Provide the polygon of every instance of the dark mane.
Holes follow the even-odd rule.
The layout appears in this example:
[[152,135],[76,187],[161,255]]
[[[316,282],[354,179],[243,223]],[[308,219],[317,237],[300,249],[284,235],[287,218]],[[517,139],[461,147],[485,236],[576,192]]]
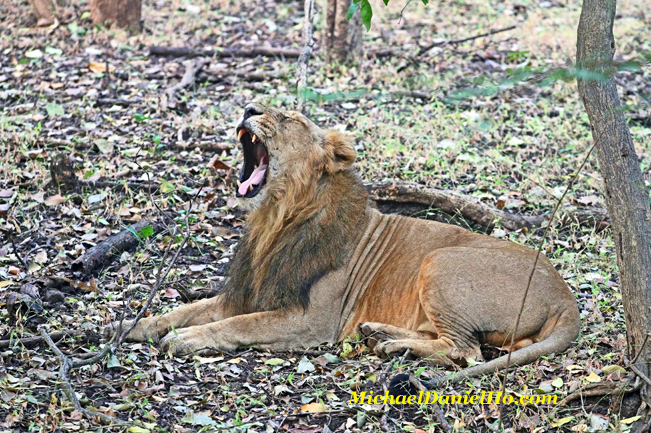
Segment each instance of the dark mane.
[[349,253],[349,245],[365,213],[367,202],[367,193],[361,181],[351,168],[332,173],[323,173],[305,204],[305,208],[309,215],[295,215],[286,221],[273,240],[273,245],[264,245],[265,253],[263,257],[256,257],[256,243],[260,238],[260,233],[252,233],[252,229],[248,228],[239,244],[233,261],[228,272],[230,279],[224,291],[225,302],[231,307],[246,313],[301,307],[305,309],[309,305],[311,287],[324,275],[342,266]]

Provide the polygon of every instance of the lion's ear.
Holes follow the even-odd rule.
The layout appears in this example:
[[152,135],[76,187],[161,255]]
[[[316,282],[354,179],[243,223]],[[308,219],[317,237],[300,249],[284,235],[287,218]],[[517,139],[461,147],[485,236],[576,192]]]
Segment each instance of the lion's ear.
[[339,171],[346,169],[352,165],[356,158],[356,152],[353,146],[353,137],[347,134],[343,134],[337,131],[329,130],[331,131],[326,131],[323,143],[323,149],[327,152],[329,159],[326,165],[326,171],[333,173]]

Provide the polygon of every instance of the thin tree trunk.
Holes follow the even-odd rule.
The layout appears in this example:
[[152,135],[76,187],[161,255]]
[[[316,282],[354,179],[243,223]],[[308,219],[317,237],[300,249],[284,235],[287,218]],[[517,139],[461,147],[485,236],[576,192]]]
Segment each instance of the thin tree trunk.
[[[611,77],[606,80],[578,80],[578,89],[590,121],[601,173],[605,184],[606,202],[611,220],[619,267],[626,324],[629,361],[636,360],[636,368],[648,377],[651,358],[651,342],[645,344],[651,325],[651,215],[649,207],[649,193],[646,188],[629,129],[622,111],[615,84]],[[615,50],[613,27],[617,0],[584,0],[577,35],[577,67],[592,70],[609,76],[615,73],[612,62]],[[642,390],[642,398],[647,400],[649,390],[645,384]],[[645,416],[638,424],[646,423]],[[637,424],[636,429],[647,427]]]
[[30,0],[37,18],[37,26],[40,27],[48,26],[54,23],[55,12],[56,10],[55,5],[53,0]]
[[326,20],[326,39],[325,37],[326,57],[328,62],[335,61],[346,63],[359,57],[362,52],[362,37],[363,25],[362,25],[359,11],[356,12],[351,20],[346,20],[347,12],[352,0],[328,0],[326,10],[327,15]]
[[94,24],[114,26],[136,32],[140,31],[141,23],[141,0],[92,0],[90,15]]

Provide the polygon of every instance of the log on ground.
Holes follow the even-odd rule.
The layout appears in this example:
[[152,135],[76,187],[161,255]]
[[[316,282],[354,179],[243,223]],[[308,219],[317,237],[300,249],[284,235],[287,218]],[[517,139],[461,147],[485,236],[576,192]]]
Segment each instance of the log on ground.
[[[366,183],[370,198],[377,202],[415,203],[437,209],[451,215],[457,214],[487,229],[491,229],[498,223],[507,230],[517,230],[541,227],[548,219],[549,215],[536,215],[532,216],[509,213],[486,204],[476,199],[454,191],[443,190],[418,184],[405,182],[386,181]],[[599,229],[605,228],[608,224],[608,215],[605,209],[595,208],[579,208],[569,207],[560,212],[559,221],[575,221],[582,224],[591,225]]]
[[118,254],[136,247],[141,240],[139,236],[133,233],[138,233],[145,228],[151,226],[153,230],[153,234],[160,232],[164,226],[161,221],[142,220],[126,229],[102,241],[91,248],[82,256],[73,263],[73,270],[82,270],[85,276],[95,271],[107,263],[111,262]]

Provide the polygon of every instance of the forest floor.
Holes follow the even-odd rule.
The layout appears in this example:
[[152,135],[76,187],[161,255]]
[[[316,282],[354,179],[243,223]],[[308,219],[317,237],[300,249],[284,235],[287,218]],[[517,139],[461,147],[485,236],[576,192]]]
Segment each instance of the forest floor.
[[[26,345],[20,340],[37,335],[39,326],[49,331],[83,331],[56,343],[70,357],[84,359],[103,348],[100,329],[123,314],[134,315],[144,303],[166,248],[178,249],[189,207],[189,241],[153,303],[150,314],[160,314],[186,302],[185,293],[218,288],[247,217],[235,206],[233,186],[242,155],[233,131],[247,101],[257,101],[285,108],[295,107],[296,58],[258,56],[254,58],[210,57],[190,86],[170,92],[196,60],[150,55],[149,46],[160,45],[199,49],[272,47],[298,49],[302,48],[302,2],[147,1],[143,1],[144,32],[136,36],[92,26],[84,3],[61,7],[61,21],[51,28],[37,29],[27,1],[9,0],[0,3],[0,319],[0,339],[12,341],[0,347],[0,431],[121,431],[127,427],[107,427],[83,417],[61,394],[57,359],[45,344]],[[588,120],[572,81],[535,79],[573,65],[579,2],[517,0],[410,3],[400,17],[403,5],[395,0],[388,9],[377,1],[372,30],[365,34],[365,55],[353,66],[327,66],[322,58],[322,9],[316,19],[316,58],[310,61],[308,116],[320,126],[340,129],[355,135],[359,171],[365,180],[404,180],[457,191],[509,212],[532,215],[550,212],[592,144]],[[382,360],[370,354],[363,341],[352,341],[287,354],[252,350],[173,359],[153,345],[126,343],[104,361],[70,372],[70,380],[83,405],[140,425],[128,431],[394,431],[441,431],[432,406],[348,406],[351,391],[381,391],[396,372],[413,372],[422,377],[435,377],[445,371],[418,361]],[[625,330],[615,251],[609,227],[554,221],[544,250],[575,294],[583,319],[580,339],[567,351],[512,371],[506,384],[510,394],[534,393],[559,395],[559,400],[589,384],[627,381]],[[513,431],[625,431],[635,419],[635,400],[614,396],[579,398],[565,406],[507,406],[503,421]],[[649,67],[617,73],[616,78],[647,183],[651,180],[651,71]],[[651,16],[643,0],[619,1],[616,25],[617,60],[638,60],[650,52]],[[88,275],[74,264],[92,246],[142,220],[167,220],[166,230],[154,235],[142,230],[139,244]],[[498,431],[496,405],[442,405],[448,422],[459,432]],[[595,158],[591,156],[562,206],[604,208],[603,187]],[[73,163],[76,184],[68,191],[51,180],[50,166],[58,154]],[[489,234],[536,248],[542,230],[510,231],[497,226]],[[445,393],[498,391],[500,375],[451,386]],[[513,25],[516,29],[463,43],[439,45],[414,62],[408,59],[429,43],[468,37]],[[527,67],[538,73],[524,82],[513,77]],[[415,217],[436,217],[437,209],[423,209]],[[395,54],[381,57],[372,53],[392,48]]]

